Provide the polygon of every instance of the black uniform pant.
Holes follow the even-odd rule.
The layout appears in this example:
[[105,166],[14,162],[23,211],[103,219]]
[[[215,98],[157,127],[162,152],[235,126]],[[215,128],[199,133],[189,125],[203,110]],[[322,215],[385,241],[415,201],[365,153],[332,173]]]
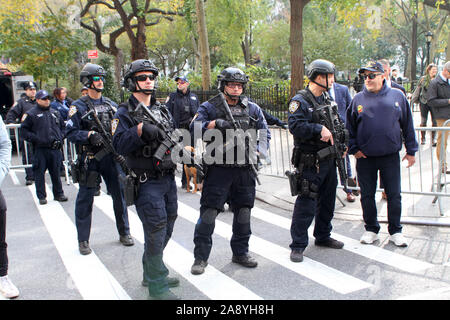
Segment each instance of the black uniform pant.
[[233,255],[238,256],[244,255],[248,252],[250,235],[251,237],[250,215],[251,209],[254,205],[256,191],[255,190],[255,180],[249,168],[245,167],[222,167],[213,165],[209,167],[204,181],[204,185],[200,201],[200,216],[195,227],[194,238],[194,255],[195,259],[207,261],[209,257],[212,247],[212,236],[215,226],[215,221],[217,213],[223,210],[225,202],[229,199],[234,214],[232,226],[232,235],[230,243]]
[[34,152],[33,169],[35,180],[36,194],[39,199],[45,199],[47,195],[46,196],[45,179],[45,173],[48,168],[52,183],[52,189],[54,198],[56,198],[64,195],[64,194],[60,177],[60,171],[61,161],[62,157],[61,150],[55,150],[47,148],[36,147]]
[[5,200],[1,191],[0,192],[0,277],[7,276],[8,266],[7,246],[6,239],[6,214],[7,208]]
[[[123,188],[119,181],[119,169],[111,154],[105,156],[99,161],[94,159],[88,160],[88,165],[87,172],[96,172],[102,176],[108,190],[111,194],[117,229],[120,235],[126,235],[130,234],[127,207],[124,198]],[[75,205],[75,214],[78,237],[78,241],[89,241],[90,235],[94,195],[97,190],[97,182],[95,180],[92,186],[80,183]],[[82,155],[83,160],[87,155]]]
[[290,230],[292,239],[290,246],[291,250],[300,250],[306,248],[308,244],[308,229],[315,217],[314,237],[319,241],[323,241],[330,237],[332,228],[331,221],[334,215],[337,180],[335,160],[324,160],[319,163],[319,173],[315,167],[303,169],[301,180],[305,179],[311,184],[315,184],[318,188],[318,198],[316,199],[306,195],[299,195],[296,200],[294,208],[291,226]]

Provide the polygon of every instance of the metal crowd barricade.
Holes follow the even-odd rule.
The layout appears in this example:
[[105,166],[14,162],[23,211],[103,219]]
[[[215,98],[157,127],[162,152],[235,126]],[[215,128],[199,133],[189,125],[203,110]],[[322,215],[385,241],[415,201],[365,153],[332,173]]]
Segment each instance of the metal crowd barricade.
[[[407,168],[403,165],[401,166],[402,186],[402,194],[412,194],[435,197],[432,203],[438,202],[438,207],[440,216],[444,216],[444,208],[441,202],[443,197],[449,197],[450,195],[447,189],[448,181],[447,183],[446,174],[441,171],[446,161],[446,153],[444,141],[441,144],[441,158],[439,162],[436,153],[436,148],[431,146],[431,139],[429,139],[430,143],[427,145],[419,145],[419,149],[416,155],[416,162],[413,167]],[[293,169],[290,161],[292,153],[293,138],[288,130],[277,127],[270,127],[271,133],[271,137],[269,153],[271,161],[264,166],[260,171],[261,174],[272,176],[285,177],[285,171]],[[450,131],[450,120],[447,120],[442,127],[421,127],[415,128],[417,137],[420,137],[420,131],[430,132],[435,131],[444,133]],[[349,190],[360,190],[360,187],[348,187]],[[376,192],[383,192],[383,189],[378,188]],[[401,157],[405,154],[404,148],[401,152]],[[344,188],[338,182],[338,189]],[[353,159],[351,168],[355,168]],[[345,205],[338,196],[338,200],[345,206]]]
[[[7,124],[6,126],[9,137],[12,143],[16,149],[16,153],[18,161],[14,160],[14,149],[13,147],[12,161],[10,169],[29,168],[33,166],[32,165],[28,156],[28,149],[30,148],[30,144],[28,142],[24,141],[23,145],[25,150],[21,150],[19,132],[20,124]],[[22,152],[25,157],[26,161],[25,165],[22,162]]]
[[[10,169],[31,168],[32,164],[28,156],[28,151],[31,147],[30,143],[26,141],[23,141],[23,150],[21,150],[21,146],[19,132],[20,124],[7,124],[6,126],[9,137],[12,143],[15,147],[12,152],[12,159]],[[69,169],[71,160],[76,160],[77,155],[75,151],[75,146],[71,143],[64,139],[63,147],[62,151],[63,159],[62,164],[63,162],[65,176],[65,180],[68,186],[70,184],[69,177]],[[23,155],[25,158],[25,163],[21,160]]]

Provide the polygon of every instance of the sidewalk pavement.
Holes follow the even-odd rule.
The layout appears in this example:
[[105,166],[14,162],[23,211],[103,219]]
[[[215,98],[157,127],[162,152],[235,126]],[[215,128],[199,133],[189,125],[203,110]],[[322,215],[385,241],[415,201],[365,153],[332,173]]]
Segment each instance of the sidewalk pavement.
[[[441,197],[441,205],[444,216],[440,215],[437,201],[433,204],[433,197],[413,194],[402,194],[402,224],[409,224],[445,226],[450,227],[450,197]],[[282,177],[260,174],[259,177],[261,184],[256,186],[256,198],[261,201],[285,210],[292,212],[294,207],[296,197],[291,196],[289,185],[287,177]],[[346,193],[340,188],[338,188],[335,209],[335,219],[358,220],[362,220],[362,211],[360,201],[360,197],[355,197],[356,201],[352,203],[346,202]],[[387,222],[387,201],[381,198],[381,192],[377,192],[376,197],[378,212],[378,217],[380,222]]]

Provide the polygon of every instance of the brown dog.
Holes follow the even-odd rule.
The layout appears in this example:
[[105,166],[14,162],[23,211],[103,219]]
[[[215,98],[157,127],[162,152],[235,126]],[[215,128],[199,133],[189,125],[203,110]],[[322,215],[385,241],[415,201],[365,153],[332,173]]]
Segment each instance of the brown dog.
[[[195,189],[191,192],[196,194],[197,190],[202,190],[202,186],[203,182],[204,181],[198,182],[197,175],[197,169],[192,165],[188,165],[184,164],[184,172],[186,176],[186,180],[187,182],[186,184],[187,192],[190,192],[190,179],[193,178],[194,188]],[[185,146],[185,148],[189,153],[190,151],[193,156],[195,156],[195,150],[194,148],[189,146]]]

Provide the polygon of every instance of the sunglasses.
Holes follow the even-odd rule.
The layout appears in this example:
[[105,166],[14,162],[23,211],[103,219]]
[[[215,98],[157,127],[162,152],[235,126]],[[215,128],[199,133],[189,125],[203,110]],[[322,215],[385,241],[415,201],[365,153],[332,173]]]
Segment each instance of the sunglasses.
[[50,100],[50,97],[43,97],[45,98],[41,98],[40,100]]
[[363,75],[364,80],[366,80],[368,78],[372,80],[376,78],[378,76],[383,74],[381,74],[371,73],[367,75]]
[[186,82],[187,81],[180,80],[176,83],[179,85],[185,84]]
[[230,88],[239,88],[239,89],[243,88],[243,84],[241,83],[227,83],[226,86]]
[[100,81],[100,79],[103,83],[105,80],[106,79],[102,76],[93,76],[92,78],[94,82]]
[[135,76],[135,79],[140,82],[142,81],[146,81],[148,77],[149,80],[155,80],[156,78],[157,77],[153,74],[145,74],[141,75]]

